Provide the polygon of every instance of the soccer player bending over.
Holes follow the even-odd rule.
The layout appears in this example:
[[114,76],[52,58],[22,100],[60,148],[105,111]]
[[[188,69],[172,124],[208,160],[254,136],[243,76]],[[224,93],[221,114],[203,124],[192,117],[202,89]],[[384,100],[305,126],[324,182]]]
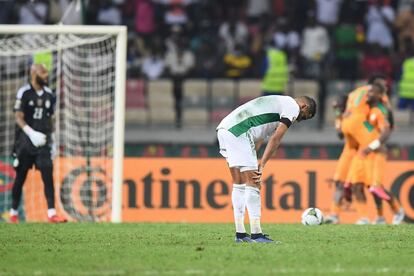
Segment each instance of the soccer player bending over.
[[[261,202],[260,193],[262,173],[269,159],[273,156],[280,144],[282,138],[292,123],[313,118],[316,112],[316,104],[314,100],[306,96],[296,98],[275,95],[259,97],[244,104],[235,109],[221,121],[217,128],[217,134],[221,154],[226,158],[233,181],[232,201],[236,231],[235,242],[274,242],[268,236],[263,234],[260,223],[261,213]],[[259,163],[256,150],[265,139],[269,139],[263,155]],[[250,224],[251,236],[247,235],[244,225],[244,218],[246,206],[248,211]]]
[[53,168],[53,164],[51,156],[51,134],[53,131],[53,116],[54,112],[55,98],[51,90],[47,87],[48,77],[48,72],[44,65],[36,64],[32,64],[30,74],[30,83],[21,87],[18,91],[14,108],[16,123],[16,133],[14,151],[15,159],[14,164],[16,171],[16,178],[12,190],[12,207],[10,211],[10,222],[15,223],[19,222],[18,212],[18,208],[21,198],[23,185],[25,181],[28,171],[34,165],[40,171],[44,185],[44,192],[46,197],[48,208],[48,220],[52,223],[66,222],[66,220],[57,216],[55,208],[54,193]]

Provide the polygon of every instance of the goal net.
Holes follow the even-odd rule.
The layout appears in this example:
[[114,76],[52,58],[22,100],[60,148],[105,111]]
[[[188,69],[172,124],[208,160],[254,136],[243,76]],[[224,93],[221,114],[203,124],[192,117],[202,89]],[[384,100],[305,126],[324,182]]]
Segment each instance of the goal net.
[[[4,25],[0,27],[0,212],[2,219],[6,221],[11,204],[11,193],[15,174],[12,155],[16,128],[13,109],[18,89],[29,82],[30,66],[34,63],[43,63],[49,70],[49,86],[56,96],[54,144],[53,151],[56,206],[58,213],[73,221],[110,221],[119,222],[121,218],[121,198],[124,119],[126,40],[126,28],[121,26],[26,26]],[[27,221],[43,221],[47,219],[47,208],[40,173],[33,169],[29,173],[24,186],[19,212],[20,218]]]

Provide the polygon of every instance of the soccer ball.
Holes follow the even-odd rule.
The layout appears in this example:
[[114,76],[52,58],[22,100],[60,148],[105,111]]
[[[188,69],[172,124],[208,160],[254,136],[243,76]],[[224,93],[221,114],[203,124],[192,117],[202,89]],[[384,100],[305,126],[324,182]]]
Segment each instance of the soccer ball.
[[323,220],[323,215],[321,211],[317,208],[312,207],[305,210],[302,215],[302,224],[305,225],[318,225],[322,224]]

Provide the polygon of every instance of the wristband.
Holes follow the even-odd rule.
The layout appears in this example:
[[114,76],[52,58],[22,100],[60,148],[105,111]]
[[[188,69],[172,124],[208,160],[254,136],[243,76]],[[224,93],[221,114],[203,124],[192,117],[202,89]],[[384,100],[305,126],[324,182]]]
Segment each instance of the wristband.
[[368,145],[368,149],[369,148],[374,151],[375,150],[377,150],[381,145],[380,141],[377,139],[373,141]]

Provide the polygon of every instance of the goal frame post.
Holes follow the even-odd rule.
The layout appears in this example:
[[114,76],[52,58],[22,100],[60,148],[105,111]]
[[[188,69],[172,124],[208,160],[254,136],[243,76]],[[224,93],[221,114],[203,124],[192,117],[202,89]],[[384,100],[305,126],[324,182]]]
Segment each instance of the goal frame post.
[[112,184],[111,220],[111,221],[119,224],[122,220],[122,194],[123,172],[124,144],[125,120],[125,99],[126,77],[126,59],[127,37],[127,30],[126,26],[102,26],[80,25],[0,25],[0,34],[93,34],[108,34],[116,36],[115,69],[115,83],[114,123],[113,146],[113,161]]

